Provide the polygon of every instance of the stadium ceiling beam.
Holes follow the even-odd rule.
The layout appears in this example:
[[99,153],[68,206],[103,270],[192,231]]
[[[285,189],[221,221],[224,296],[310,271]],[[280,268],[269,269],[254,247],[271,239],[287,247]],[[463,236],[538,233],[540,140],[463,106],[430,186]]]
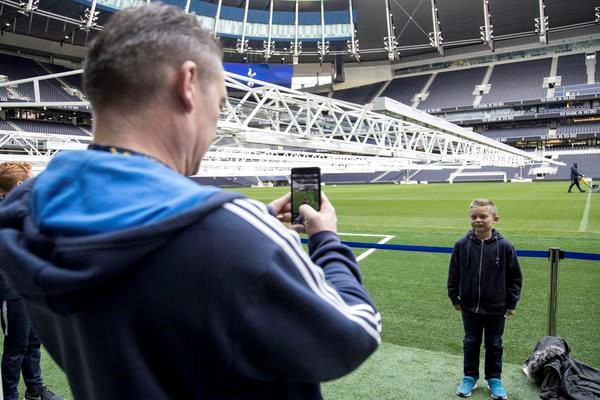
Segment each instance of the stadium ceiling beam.
[[[542,161],[539,157],[473,133],[448,122],[409,107],[398,110],[400,106],[386,107],[379,113],[360,105],[309,94],[226,72],[226,85],[230,94],[218,124],[218,137],[230,137],[243,148],[259,146],[260,151],[273,153],[275,146],[279,155],[273,160],[284,160],[287,169],[299,157],[286,155],[291,151],[318,159],[336,156],[369,160],[375,170],[404,167],[417,169],[464,166],[520,166]],[[33,157],[50,157],[57,149],[84,147],[90,136],[75,137],[68,135],[46,135],[35,138],[46,145],[29,141],[32,137],[21,132],[5,131],[5,139],[10,140],[22,147],[21,152]],[[72,75],[81,74],[82,70],[78,70],[1,83],[0,87],[13,86],[30,82],[37,88],[34,101],[0,103],[0,107],[49,107],[69,109],[89,109],[89,102],[43,102],[39,97],[39,81]],[[246,156],[243,150],[238,150],[239,157],[227,160],[220,156],[223,163],[223,174],[241,163]],[[362,170],[353,163],[346,172]],[[336,166],[322,163],[323,167],[332,168]],[[393,112],[395,116],[385,115],[384,111]],[[394,100],[384,98],[388,104]]]
[[215,16],[215,20],[213,32],[213,37],[216,38],[218,37],[218,31],[220,20],[221,13],[222,7],[222,0],[218,0],[216,15]]
[[480,31],[481,39],[483,43],[487,43],[492,51],[494,51],[494,45],[493,26],[491,22],[491,15],[489,11],[489,0],[482,0],[483,2],[484,21],[484,25],[480,27]]
[[431,0],[432,22],[432,26],[433,32],[429,32],[429,40],[432,47],[436,48],[440,55],[444,56],[443,38],[442,35],[440,22],[438,12],[437,4],[437,0]]
[[352,0],[348,0],[348,4],[350,21],[351,39],[347,43],[347,48],[349,53],[354,57],[356,61],[360,62],[359,43],[358,39],[356,36],[357,33],[355,23],[354,24],[353,5]]
[[[64,23],[71,24],[77,27],[81,27],[82,22],[80,19],[76,19],[61,15],[50,12],[42,9],[37,8],[35,11],[35,14],[46,18],[55,20],[60,21]],[[14,8],[18,10],[22,10],[22,3],[11,0],[0,0],[0,4],[6,5]],[[94,30],[101,30],[102,26],[95,24],[90,27]]]
[[38,9],[39,3],[40,0],[29,0],[26,2],[21,3],[21,11],[24,15],[28,15],[30,16]]
[[319,60],[322,65],[325,57],[329,52],[330,42],[325,40],[325,18],[324,1],[326,0],[320,0],[321,23],[321,41],[317,42],[317,47],[319,54]]
[[275,48],[275,44],[272,40],[273,15],[274,7],[274,0],[269,0],[269,14],[268,33],[267,40],[263,42],[264,52],[264,57],[267,62],[274,53]]
[[387,35],[384,39],[384,47],[388,54],[388,59],[391,61],[397,60],[399,56],[398,47],[398,41],[396,37],[394,23],[393,19],[393,15],[390,7],[389,0],[385,0],[386,21],[387,31]]
[[249,42],[246,38],[246,33],[248,16],[249,4],[249,0],[245,0],[244,14],[243,21],[241,38],[237,39],[236,47],[236,51],[241,54],[245,54],[249,49],[248,42]]
[[292,56],[292,61],[295,66],[299,61],[299,57],[302,52],[302,43],[299,39],[299,0],[295,0],[295,8],[294,31],[294,41],[290,45],[290,49]]
[[549,19],[545,14],[545,0],[539,0],[539,18],[534,19],[536,33],[538,33],[540,43],[544,44],[548,43]]
[[85,9],[83,17],[81,18],[85,25],[81,28],[87,32],[89,32],[93,27],[97,27],[97,23],[99,12],[100,11],[96,11],[97,0],[92,0],[91,7]]

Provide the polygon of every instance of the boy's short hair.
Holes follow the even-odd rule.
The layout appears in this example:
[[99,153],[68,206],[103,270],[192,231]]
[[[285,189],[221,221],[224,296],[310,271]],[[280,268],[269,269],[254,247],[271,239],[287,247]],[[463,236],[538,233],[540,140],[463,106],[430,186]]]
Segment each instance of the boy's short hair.
[[469,211],[474,208],[477,207],[486,207],[486,206],[491,208],[493,214],[495,215],[497,214],[497,210],[496,205],[493,201],[486,199],[475,199],[470,203],[469,207]]
[[11,190],[20,182],[24,181],[29,178],[30,173],[32,168],[31,164],[24,162],[4,162],[0,164],[0,192],[7,193]]

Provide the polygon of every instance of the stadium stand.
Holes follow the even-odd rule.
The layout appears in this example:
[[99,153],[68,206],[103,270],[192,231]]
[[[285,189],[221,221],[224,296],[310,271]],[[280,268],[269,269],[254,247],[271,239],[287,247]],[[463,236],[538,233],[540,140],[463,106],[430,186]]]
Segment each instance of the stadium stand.
[[1,89],[0,87],[0,101],[6,101],[9,99],[10,95],[10,94],[6,88],[2,87]]
[[432,75],[428,74],[426,75],[421,75],[404,78],[397,78],[392,80],[382,94],[382,96],[388,97],[410,106],[415,95],[420,92],[430,77]]
[[597,51],[595,54],[596,58],[595,69],[595,75],[594,82],[596,83],[600,83],[600,51]]
[[587,74],[585,62],[585,53],[580,54],[576,54],[558,57],[557,75],[561,77],[561,86],[565,86],[579,84],[587,84]]
[[557,180],[566,180],[570,179],[570,168],[574,162],[578,162],[578,169],[584,176],[591,177],[595,179],[600,179],[600,164],[598,161],[599,154],[588,154],[582,153],[580,154],[564,154],[558,156],[557,161],[565,162],[565,166],[559,166],[556,175],[552,175],[550,179]]
[[456,107],[473,106],[474,98],[473,93],[475,86],[481,83],[488,67],[475,68],[463,70],[443,72],[438,74],[429,88],[429,95],[426,100],[419,104],[418,108],[423,110],[438,109]]
[[548,135],[548,128],[543,126],[538,127],[527,127],[507,128],[503,129],[491,128],[481,132],[482,135],[494,139],[514,138],[519,137],[539,137]]
[[[68,83],[70,86],[79,90],[82,90],[82,86],[81,75],[72,75],[70,76],[62,77],[61,79]],[[61,66],[52,64],[44,63],[39,63],[44,67],[52,73],[59,73],[71,71],[71,69]]]
[[8,123],[4,120],[0,119],[0,130],[11,131],[15,131],[15,129]]
[[[0,74],[6,76],[11,80],[15,80],[28,78],[45,75],[49,73],[45,70],[34,61],[26,58],[17,57],[4,54],[0,54]],[[65,101],[80,101],[80,99],[67,93],[56,79],[40,81],[40,96],[42,101],[52,101],[56,102]],[[25,84],[20,84],[15,87],[16,92],[26,97],[30,100],[34,100],[34,88],[33,83],[27,83]],[[7,99],[17,98],[8,91]]]
[[76,126],[68,124],[53,122],[45,122],[34,120],[19,120],[15,119],[10,121],[22,130],[28,132],[55,134],[79,136],[89,136],[88,133]]
[[493,104],[529,100],[542,99],[546,97],[546,90],[543,86],[543,79],[549,76],[552,59],[549,58],[496,65],[493,71],[489,82],[491,85],[490,93],[482,97],[481,104]]
[[[407,171],[405,170],[402,170],[398,171],[391,171],[381,178],[376,181],[380,182],[397,182],[405,180],[407,176]],[[379,174],[378,175],[385,173],[381,171],[377,173]]]
[[339,100],[346,101],[362,105],[366,104],[371,102],[376,94],[382,87],[384,83],[380,82],[377,83],[359,87],[348,89],[340,90],[333,93],[333,98]]
[[417,181],[438,182],[443,182],[448,180],[453,170],[422,170],[414,175],[409,179]]
[[[470,170],[465,170],[465,172],[472,173],[480,173],[484,174],[486,173],[501,172],[506,173],[507,180],[513,179],[520,176],[520,172],[519,168],[497,167],[492,166],[490,167],[483,167],[479,169]],[[454,178],[454,182],[465,182],[488,181],[501,181],[505,178],[500,175],[493,175],[477,175],[463,176],[459,175]],[[526,174],[525,170],[523,170],[523,174]]]
[[193,181],[201,185],[209,185],[223,187],[239,187],[250,186],[258,184],[258,179],[255,177],[190,177]]
[[557,134],[600,134],[600,122],[586,122],[588,123],[583,123],[567,125],[560,125],[557,130]]
[[372,173],[344,173],[326,174],[322,174],[321,181],[325,183],[368,183],[374,179],[382,173],[379,172]]

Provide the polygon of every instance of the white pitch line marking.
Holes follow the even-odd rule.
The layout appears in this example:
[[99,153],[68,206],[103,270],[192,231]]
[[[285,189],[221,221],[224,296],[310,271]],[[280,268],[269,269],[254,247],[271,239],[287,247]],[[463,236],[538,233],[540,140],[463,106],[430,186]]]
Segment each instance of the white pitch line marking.
[[592,188],[588,189],[588,195],[586,201],[586,203],[583,214],[579,229],[579,232],[586,232],[587,230],[588,223],[589,219],[589,213],[591,205],[591,197],[592,193],[591,189]]
[[[368,249],[368,250],[361,254],[356,258],[357,262],[361,261],[378,249],[372,248]],[[376,244],[383,244],[394,238],[396,236],[390,235],[385,237],[381,240]]]
[[389,236],[390,235],[378,234],[367,234],[349,233],[338,233],[339,236],[355,236],[374,237],[380,237],[384,238]]

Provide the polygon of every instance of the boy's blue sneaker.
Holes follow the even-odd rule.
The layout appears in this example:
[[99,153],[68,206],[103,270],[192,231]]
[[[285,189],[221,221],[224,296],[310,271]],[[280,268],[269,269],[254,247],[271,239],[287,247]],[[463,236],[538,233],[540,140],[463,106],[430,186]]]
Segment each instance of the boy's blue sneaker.
[[488,388],[491,392],[491,395],[492,399],[500,400],[504,400],[508,398],[507,392],[504,388],[501,380],[496,378],[492,378],[488,380]]
[[456,393],[458,396],[463,397],[467,397],[471,396],[471,391],[477,387],[476,380],[476,379],[470,376],[463,376],[462,381],[457,388]]

